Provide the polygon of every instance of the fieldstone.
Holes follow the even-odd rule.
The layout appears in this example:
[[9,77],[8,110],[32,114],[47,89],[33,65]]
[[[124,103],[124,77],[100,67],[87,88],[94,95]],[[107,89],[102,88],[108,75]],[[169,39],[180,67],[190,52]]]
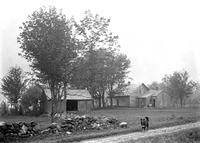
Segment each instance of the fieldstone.
[[22,134],[26,134],[28,130],[27,126],[23,125],[21,130]]
[[127,128],[127,123],[126,122],[122,122],[118,125],[122,128]]
[[38,133],[41,129],[40,125],[37,125],[33,127],[33,131],[37,133],[37,131]]
[[41,131],[42,134],[46,134],[50,132],[50,129],[49,128]]
[[56,127],[59,132],[61,131],[61,125],[57,124]]
[[63,112],[60,117],[61,121],[62,120],[66,119],[67,115],[67,113],[65,112]]
[[72,133],[68,131],[66,133],[67,135],[71,135]]

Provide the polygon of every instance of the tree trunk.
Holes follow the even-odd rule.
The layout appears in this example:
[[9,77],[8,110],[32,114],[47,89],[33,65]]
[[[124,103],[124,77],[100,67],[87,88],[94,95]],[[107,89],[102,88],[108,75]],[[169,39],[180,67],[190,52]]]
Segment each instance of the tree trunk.
[[19,115],[17,114],[19,114],[18,110],[18,106],[16,102],[14,106],[15,110],[15,114]]
[[54,85],[55,84],[51,85],[51,105],[52,103],[51,110],[51,121],[53,124],[54,120],[54,112],[55,108],[54,110],[55,102],[55,90],[54,92],[55,88]]
[[95,108],[94,101],[94,97],[92,100],[92,108],[94,109]]
[[103,109],[105,106],[104,95],[105,91],[104,93],[104,87],[103,90],[102,97],[102,101]]
[[90,91],[90,92],[92,99],[92,107],[95,108],[94,101],[94,92],[92,87]]
[[110,93],[110,102],[112,108],[113,106],[113,86],[111,84]]
[[182,109],[183,99],[180,99],[180,105]]
[[99,94],[99,108],[101,108],[101,96]]
[[63,108],[64,111],[62,112],[67,112],[67,98],[66,85],[66,81],[64,84],[64,110]]
[[113,106],[113,98],[114,97],[110,96],[110,102],[112,108]]

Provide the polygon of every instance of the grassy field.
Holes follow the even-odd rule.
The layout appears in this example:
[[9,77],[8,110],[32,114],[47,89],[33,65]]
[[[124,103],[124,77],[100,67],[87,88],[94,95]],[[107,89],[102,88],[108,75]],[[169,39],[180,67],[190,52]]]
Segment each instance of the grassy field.
[[[122,133],[126,133],[136,131],[140,131],[141,129],[140,122],[140,118],[147,116],[150,118],[150,129],[168,126],[170,126],[187,123],[190,122],[200,121],[200,108],[177,108],[165,109],[145,108],[115,108],[111,109],[108,109],[94,110],[87,112],[77,112],[77,114],[81,115],[98,116],[117,117],[120,121],[124,121],[128,123],[129,127],[128,129],[105,130],[101,130],[89,132],[82,132],[69,136],[64,136],[62,135],[63,140],[67,141],[65,140],[71,141],[84,139],[98,137],[102,137],[104,136]],[[47,117],[38,117],[16,116],[7,116],[9,117],[0,118],[0,121],[11,122],[24,121],[26,122],[35,121],[43,127],[47,127],[50,123],[50,119]],[[44,140],[60,139],[62,137],[58,136],[51,136]]]

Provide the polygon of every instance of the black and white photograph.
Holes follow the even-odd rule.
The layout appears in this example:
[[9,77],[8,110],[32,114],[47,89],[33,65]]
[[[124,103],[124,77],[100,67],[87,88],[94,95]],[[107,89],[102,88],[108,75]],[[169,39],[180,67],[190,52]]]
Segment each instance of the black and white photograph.
[[0,143],[100,143],[200,143],[200,0],[194,0],[95,0],[5,0],[0,2]]

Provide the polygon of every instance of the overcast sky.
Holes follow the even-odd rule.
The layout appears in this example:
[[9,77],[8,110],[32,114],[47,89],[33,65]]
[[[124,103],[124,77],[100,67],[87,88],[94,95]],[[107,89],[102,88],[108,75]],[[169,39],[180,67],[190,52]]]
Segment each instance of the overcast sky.
[[90,9],[95,14],[111,19],[110,31],[119,36],[119,42],[121,46],[121,50],[130,58],[131,64],[130,75],[133,79],[132,83],[139,83],[143,82],[146,84],[156,81],[160,82],[165,74],[171,74],[175,71],[187,70],[194,81],[200,80],[200,1],[168,0],[167,1],[161,0],[98,0],[31,0],[20,0],[14,1],[7,0],[0,3],[0,9],[0,65],[0,79],[7,73],[10,66],[18,65],[25,71],[29,70],[29,65],[25,60],[18,56],[19,46],[17,43],[17,37],[20,31],[19,28],[22,24],[33,11],[43,6],[55,5],[58,9],[62,8],[64,13],[69,19],[72,15],[76,19],[82,18],[84,11]]

